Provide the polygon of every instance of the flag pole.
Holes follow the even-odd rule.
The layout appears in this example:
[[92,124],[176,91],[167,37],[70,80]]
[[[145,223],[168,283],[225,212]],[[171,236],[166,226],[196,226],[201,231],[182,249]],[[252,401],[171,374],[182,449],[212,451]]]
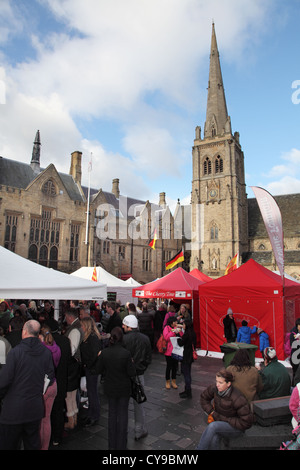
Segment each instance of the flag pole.
[[88,242],[88,235],[89,217],[90,198],[90,177],[92,161],[92,151],[91,153],[91,157],[88,168],[88,196],[87,201],[86,226],[86,232],[85,243],[87,246]]

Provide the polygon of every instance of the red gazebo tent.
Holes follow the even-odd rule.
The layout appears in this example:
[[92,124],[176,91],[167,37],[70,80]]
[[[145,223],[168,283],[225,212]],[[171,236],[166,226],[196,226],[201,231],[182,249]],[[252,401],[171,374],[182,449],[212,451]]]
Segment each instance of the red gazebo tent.
[[[251,259],[231,273],[218,279],[199,285],[200,322],[201,349],[220,352],[220,346],[225,342],[223,320],[227,313],[227,309],[231,306],[237,328],[239,328],[243,319],[248,320],[248,326],[257,326],[263,329],[270,337],[270,345],[276,348],[278,358],[282,360],[285,358],[284,351],[284,335],[294,324],[296,316],[300,316],[300,284],[289,279],[285,278],[284,286],[280,276],[265,268]],[[253,334],[252,343],[259,345],[258,334]]]
[[212,278],[208,276],[196,268],[191,271],[190,270],[190,274],[197,278],[198,279],[202,281],[207,282],[212,280]]
[[205,282],[193,276],[180,267],[161,278],[149,283],[133,289],[131,294],[135,297],[144,298],[151,298],[172,299],[181,303],[183,301],[188,301],[192,306],[194,328],[197,335],[197,342],[199,343],[200,339],[199,320],[199,295],[198,290],[200,285]]

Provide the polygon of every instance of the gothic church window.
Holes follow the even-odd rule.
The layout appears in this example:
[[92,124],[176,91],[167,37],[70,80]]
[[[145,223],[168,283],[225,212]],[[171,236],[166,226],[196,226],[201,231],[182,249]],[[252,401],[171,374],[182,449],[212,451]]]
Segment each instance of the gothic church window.
[[56,189],[54,184],[52,180],[49,180],[45,182],[42,188],[42,192],[47,195],[53,197],[56,195]]
[[218,240],[218,234],[219,230],[217,225],[214,222],[211,226],[210,231],[210,239],[213,240]]
[[80,224],[73,223],[71,226],[70,243],[69,261],[78,261],[79,257],[79,242],[80,228]]
[[204,161],[203,166],[203,171],[204,175],[206,175],[211,174],[212,170],[211,160],[207,157]]
[[223,159],[219,156],[221,155],[218,155],[215,161],[215,173],[222,173],[223,171]]
[[[42,217],[32,217],[30,225],[28,259],[32,261],[48,267],[57,267],[58,250],[60,239],[60,223],[52,220],[52,214],[51,210],[42,210]],[[52,249],[54,247],[57,249]]]
[[18,217],[14,215],[10,214],[9,213],[6,217],[5,238],[4,242],[4,246],[5,248],[11,250],[9,251],[15,252],[16,240]]
[[152,249],[148,249],[147,248],[143,249],[143,270],[149,272],[147,271],[152,271]]

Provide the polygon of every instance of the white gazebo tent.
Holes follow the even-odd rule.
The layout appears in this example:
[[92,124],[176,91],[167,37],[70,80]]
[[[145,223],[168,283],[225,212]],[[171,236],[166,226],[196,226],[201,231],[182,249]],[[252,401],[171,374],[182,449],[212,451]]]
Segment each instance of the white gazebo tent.
[[30,299],[43,300],[47,299],[54,300],[88,300],[101,301],[106,299],[107,293],[106,285],[102,283],[97,283],[90,280],[84,280],[56,270],[48,268],[30,261],[0,246],[0,264],[1,268],[0,275],[0,298],[7,299]]
[[133,287],[138,287],[142,285],[136,281],[136,280],[131,277],[129,278],[125,281],[123,281],[127,284],[131,285]]
[[[107,285],[107,294],[108,298],[110,293],[116,293],[116,300],[120,300],[124,306],[127,302],[132,302],[137,303],[136,299],[132,295],[132,288],[133,286],[122,280],[114,276],[98,265],[96,268],[97,278],[97,282],[104,283]],[[82,267],[70,275],[75,276],[82,278],[91,280],[94,272],[94,267]]]

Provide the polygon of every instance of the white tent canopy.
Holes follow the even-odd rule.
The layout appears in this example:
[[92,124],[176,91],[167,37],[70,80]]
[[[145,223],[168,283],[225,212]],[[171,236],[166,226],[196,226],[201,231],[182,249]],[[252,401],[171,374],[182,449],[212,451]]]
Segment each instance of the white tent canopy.
[[0,278],[0,298],[9,299],[35,299],[43,300],[47,299],[54,300],[90,300],[101,301],[106,299],[107,293],[106,285],[101,283],[96,283],[90,280],[86,280],[80,279],[53,269],[48,268],[30,261],[0,246],[0,265],[1,269]]
[[[97,282],[104,282],[107,286],[107,293],[116,293],[116,300],[120,300],[123,305],[127,302],[132,302],[136,303],[138,301],[132,295],[132,288],[133,286],[107,272],[104,268],[98,266],[96,267],[97,277]],[[91,280],[93,275],[94,267],[83,267],[70,274],[78,277]]]
[[131,277],[129,278],[125,281],[124,281],[125,283],[130,285],[134,287],[138,287],[142,285],[139,283]]

